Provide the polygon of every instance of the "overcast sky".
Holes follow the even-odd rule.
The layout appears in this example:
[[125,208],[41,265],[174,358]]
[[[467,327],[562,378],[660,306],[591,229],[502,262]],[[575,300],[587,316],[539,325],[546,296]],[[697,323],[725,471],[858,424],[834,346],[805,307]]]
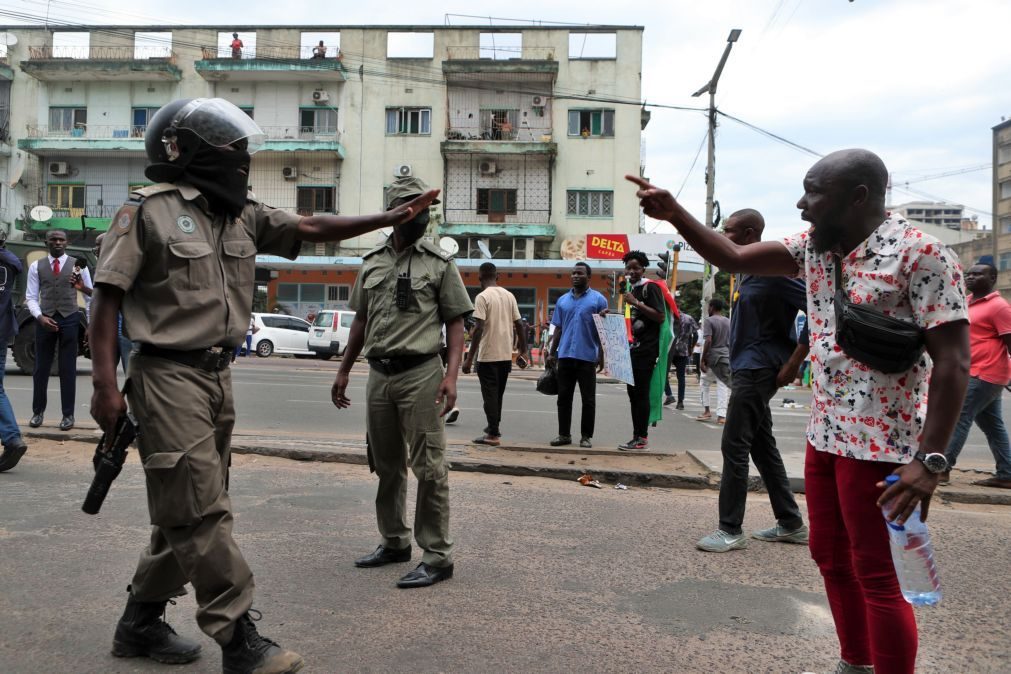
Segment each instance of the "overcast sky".
[[[90,0],[86,3],[52,0],[49,12],[53,20],[91,23],[308,24],[446,23],[446,12],[548,22],[644,25],[643,96],[648,102],[694,106],[707,101],[689,97],[710,79],[731,28],[744,29],[721,79],[717,99],[719,109],[821,153],[857,145],[878,152],[893,173],[895,203],[922,198],[898,190],[904,181],[989,164],[992,159],[992,126],[1011,114],[1011,53],[1007,38],[1011,25],[1011,3],[1006,0],[733,0],[670,0],[648,3],[591,3],[571,0],[494,2],[475,0],[428,3],[388,0],[382,3],[341,3],[259,0],[179,0],[122,11],[120,0]],[[815,159],[725,119],[717,135],[716,195],[725,213],[751,206],[766,214],[768,239],[804,228],[795,210],[803,176]],[[706,121],[701,113],[655,109],[645,135],[647,174],[653,182],[676,192],[688,176],[680,200],[701,219],[704,215],[704,149],[690,175],[689,169],[705,133]],[[978,171],[911,184],[909,188],[971,207],[987,227],[992,203],[990,170]],[[0,7],[44,15],[46,2],[5,0]],[[483,23],[490,21],[450,16],[453,25]],[[668,225],[647,221],[650,229]]]

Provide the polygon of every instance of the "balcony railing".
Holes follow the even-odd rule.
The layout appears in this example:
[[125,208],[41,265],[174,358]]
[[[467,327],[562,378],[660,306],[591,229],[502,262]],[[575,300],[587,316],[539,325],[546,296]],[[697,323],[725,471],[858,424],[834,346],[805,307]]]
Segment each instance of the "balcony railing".
[[523,125],[518,129],[507,126],[495,127],[456,125],[446,129],[446,140],[496,141],[519,142],[551,142],[551,134],[550,129],[533,129]]
[[46,205],[52,209],[54,218],[78,218],[82,216],[90,218],[112,218],[118,210],[121,205],[92,205],[81,207],[70,207],[53,205],[48,202]]
[[447,51],[447,57],[451,60],[481,60],[496,61],[519,60],[554,60],[555,49],[551,47],[502,47],[496,48],[468,46],[448,46]]
[[129,46],[119,47],[73,47],[29,46],[29,60],[87,60],[110,61],[160,61],[171,64],[176,64],[176,54],[167,47],[133,47]]
[[[147,126],[120,125],[122,126],[85,124],[72,128],[53,127],[42,125],[27,125],[27,137],[36,139],[55,138],[79,138],[93,140],[124,139],[132,138],[143,139]],[[269,140],[311,140],[331,142],[340,141],[341,132],[332,128],[322,128],[293,125],[294,126],[277,126],[261,127]]]
[[205,47],[201,48],[203,60],[246,60],[253,59],[264,60],[326,62],[330,63],[342,61],[342,54],[338,46],[327,46],[326,56],[321,58],[313,56],[313,50],[317,45],[299,45],[288,47],[272,47],[244,48],[239,51],[239,56],[234,56],[230,46],[217,47]]

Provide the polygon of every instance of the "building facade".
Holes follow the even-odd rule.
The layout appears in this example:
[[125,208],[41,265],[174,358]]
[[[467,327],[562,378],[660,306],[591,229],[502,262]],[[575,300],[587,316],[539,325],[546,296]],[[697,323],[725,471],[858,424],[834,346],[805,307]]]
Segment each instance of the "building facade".
[[900,215],[908,220],[946,228],[958,231],[962,229],[964,205],[936,202],[910,202],[908,203],[887,207],[892,212]]
[[993,186],[993,222],[991,235],[969,242],[958,244],[953,246],[964,268],[973,265],[981,256],[991,255],[998,270],[998,281],[996,287],[1006,299],[1011,300],[1011,120],[1006,120],[993,127]]
[[[649,115],[640,108],[642,29],[634,26],[544,27],[359,26],[289,27],[265,26],[94,26],[77,33],[54,32],[43,27],[10,26],[5,29],[15,37],[0,65],[0,219],[17,239],[59,227],[91,237],[104,230],[133,187],[147,185],[143,139],[148,120],[161,105],[181,97],[221,97],[238,105],[263,128],[268,140],[251,165],[250,187],[263,202],[302,213],[370,213],[384,208],[384,191],[398,175],[415,175],[444,191],[429,236],[458,250],[457,259],[492,259],[512,272],[568,282],[562,252],[582,250],[587,233],[638,233],[641,216],[633,190],[625,187],[622,175],[642,171],[641,134]],[[362,254],[385,236],[376,233],[336,245],[306,246],[298,267],[270,268],[270,296],[276,298],[282,277],[307,272],[354,272]],[[281,303],[298,311],[342,304],[345,283],[319,284]],[[533,304],[548,304],[548,288],[538,281]],[[234,53],[229,44],[235,31],[244,46]],[[326,44],[325,54],[313,53],[319,38]],[[280,296],[293,296],[288,285]]]

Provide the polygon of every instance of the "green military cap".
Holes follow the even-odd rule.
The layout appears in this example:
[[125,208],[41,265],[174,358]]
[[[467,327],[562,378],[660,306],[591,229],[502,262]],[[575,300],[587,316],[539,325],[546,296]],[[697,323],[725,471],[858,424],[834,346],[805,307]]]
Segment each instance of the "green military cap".
[[[407,200],[412,199],[423,194],[429,190],[429,188],[424,181],[416,177],[398,177],[387,191],[386,200],[386,209],[390,208],[390,205],[398,199],[408,198]],[[437,198],[432,203],[432,205],[441,203]]]

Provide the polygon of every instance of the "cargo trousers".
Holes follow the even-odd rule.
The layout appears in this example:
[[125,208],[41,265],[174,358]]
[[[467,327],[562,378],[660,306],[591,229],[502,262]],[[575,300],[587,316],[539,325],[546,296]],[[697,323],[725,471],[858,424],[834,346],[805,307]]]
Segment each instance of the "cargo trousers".
[[151,541],[141,555],[130,589],[135,600],[154,603],[185,594],[184,584],[192,583],[198,606],[196,617],[200,629],[220,643],[227,643],[233,634],[233,625],[252,605],[254,584],[252,574],[232,535],[233,516],[225,483],[235,416],[230,369],[209,372],[157,357],[135,354],[128,362],[128,402],[139,426],[138,447],[146,478],[149,513],[152,526]]
[[381,543],[385,548],[404,549],[411,545],[411,530],[407,518],[407,470],[408,464],[418,481],[414,523],[414,538],[423,551],[422,562],[434,567],[444,567],[452,564],[452,541],[449,535],[449,487],[445,451],[444,419],[439,416],[442,406],[435,403],[444,372],[439,358],[434,357],[404,372],[390,375],[371,369],[366,389],[368,448],[370,463],[380,480],[375,503]]

